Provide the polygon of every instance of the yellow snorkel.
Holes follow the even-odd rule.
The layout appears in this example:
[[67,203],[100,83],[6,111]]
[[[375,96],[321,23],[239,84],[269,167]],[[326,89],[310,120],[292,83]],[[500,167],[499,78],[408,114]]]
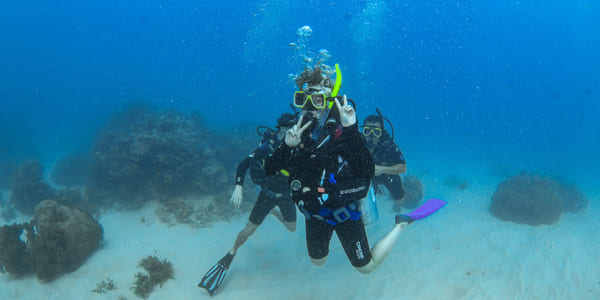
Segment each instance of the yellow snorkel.
[[[342,74],[338,64],[336,62],[335,66],[336,72],[336,80],[334,86],[334,88],[331,94],[331,97],[336,97],[341,87],[342,81]],[[329,104],[329,109],[331,109],[334,103],[332,100]]]
[[332,97],[336,97],[341,87],[342,81],[342,74],[338,64],[335,64],[336,74],[336,79],[335,83],[334,88],[331,94]]

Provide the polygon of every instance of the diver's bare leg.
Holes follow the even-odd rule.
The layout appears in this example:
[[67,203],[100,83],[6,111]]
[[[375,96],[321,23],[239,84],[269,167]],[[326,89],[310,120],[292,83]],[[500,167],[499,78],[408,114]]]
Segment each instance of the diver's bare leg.
[[296,222],[288,222],[284,219],[280,210],[275,207],[270,211],[270,215],[271,214],[277,218],[286,228],[287,230],[291,232],[295,232],[296,228]]
[[326,260],[327,260],[327,256],[324,257],[319,259],[317,259],[311,258],[311,261],[314,265],[319,266],[323,266],[321,265],[325,264]]
[[244,228],[238,234],[233,247],[229,252],[233,255],[235,255],[239,247],[241,247],[247,240],[256,230],[258,227],[258,225],[254,224],[250,221],[248,221],[248,222]]
[[394,245],[400,234],[409,224],[408,222],[401,222],[403,223],[396,224],[388,234],[374,245],[371,251],[372,256],[370,261],[367,265],[360,267],[355,268],[360,272],[366,274],[370,273],[378,267],[383,261],[391,251]]

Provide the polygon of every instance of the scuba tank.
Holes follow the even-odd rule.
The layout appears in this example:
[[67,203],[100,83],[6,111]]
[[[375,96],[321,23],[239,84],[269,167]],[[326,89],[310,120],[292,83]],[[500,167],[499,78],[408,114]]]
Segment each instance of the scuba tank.
[[[365,226],[373,224],[377,222],[379,216],[377,207],[375,191],[371,182],[367,196],[359,201],[359,209],[361,212],[361,220]],[[392,138],[393,140],[394,131],[393,126],[389,120],[383,116],[378,107],[376,110],[382,120],[382,128],[383,126],[383,120],[387,121],[392,129]]]
[[371,183],[367,196],[359,201],[359,209],[361,212],[361,220],[365,226],[367,226],[376,223],[378,219],[378,212],[375,193]]

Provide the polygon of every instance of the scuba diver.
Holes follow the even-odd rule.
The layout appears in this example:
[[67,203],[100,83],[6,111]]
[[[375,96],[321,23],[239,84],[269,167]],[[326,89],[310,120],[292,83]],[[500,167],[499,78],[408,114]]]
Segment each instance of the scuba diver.
[[[370,115],[365,118],[361,130],[367,146],[375,163],[375,174],[372,182],[376,191],[380,191],[379,185],[384,185],[388,190],[393,198],[397,203],[401,203],[405,194],[401,178],[398,174],[406,173],[406,161],[400,149],[393,139],[394,131],[390,121],[382,115],[378,108],[377,110],[378,115]],[[388,121],[391,127],[392,132],[391,136],[384,127],[384,120]],[[417,203],[405,203],[413,208]]]
[[[289,186],[285,177],[281,175],[266,175],[263,165],[265,161],[281,143],[286,131],[295,124],[297,115],[285,113],[278,118],[276,130],[263,126],[257,128],[257,133],[263,137],[258,148],[239,163],[236,174],[234,191],[231,197],[231,203],[235,208],[239,208],[243,199],[243,185],[246,173],[249,168],[252,181],[262,188],[252,209],[246,226],[239,232],[233,246],[221,260],[206,273],[199,286],[205,288],[212,297],[224,278],[229,267],[237,251],[258,228],[269,213],[277,217],[290,232],[294,232],[296,228],[296,211],[290,195]],[[279,210],[274,208],[278,206]]]
[[337,96],[341,85],[341,72],[337,63],[335,85],[331,85],[332,81],[319,67],[307,69],[295,80],[299,90],[294,95],[294,105],[302,110],[298,122],[285,135],[284,141],[266,161],[265,170],[267,174],[273,176],[280,174],[287,176],[294,202],[305,217],[307,247],[312,263],[319,266],[324,264],[328,256],[330,240],[334,231],[338,237],[351,264],[361,273],[370,273],[379,265],[390,252],[399,235],[414,219],[407,215],[397,215],[394,228],[370,250],[364,223],[361,220],[361,200],[367,196],[375,169],[375,165],[358,128],[355,107],[349,103],[354,101]]

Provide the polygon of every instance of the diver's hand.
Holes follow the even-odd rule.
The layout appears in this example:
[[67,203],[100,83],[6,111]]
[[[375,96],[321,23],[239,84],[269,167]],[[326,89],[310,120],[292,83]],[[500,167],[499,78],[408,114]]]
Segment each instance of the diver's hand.
[[377,176],[385,173],[382,167],[383,166],[375,165],[374,177],[375,176]]
[[300,145],[302,133],[312,124],[312,121],[307,122],[304,126],[300,127],[302,123],[304,115],[301,115],[296,125],[295,125],[286,132],[285,138],[284,140],[287,146],[292,147],[296,147],[299,143]]
[[335,98],[335,102],[337,109],[338,109],[342,124],[343,127],[348,127],[353,125],[356,124],[357,119],[356,117],[356,113],[352,105],[348,104],[347,98],[345,94],[343,97],[343,104],[341,105],[337,98]]
[[231,202],[234,207],[235,208],[239,208],[243,199],[242,186],[240,185],[235,185],[235,188],[233,193],[232,194],[231,198]]

